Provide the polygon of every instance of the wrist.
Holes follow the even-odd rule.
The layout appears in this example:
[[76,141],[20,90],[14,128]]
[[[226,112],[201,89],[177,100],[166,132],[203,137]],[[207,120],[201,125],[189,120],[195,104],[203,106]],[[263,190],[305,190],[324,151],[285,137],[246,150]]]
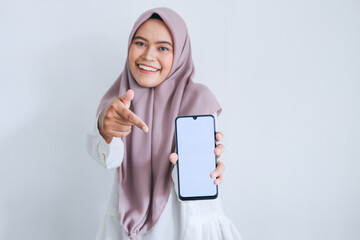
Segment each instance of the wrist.
[[108,135],[104,133],[99,129],[99,132],[100,134],[107,143],[110,144],[112,140],[113,137]]
[[99,125],[99,120],[97,126],[97,127],[101,136],[102,136],[105,141],[109,144],[111,143],[113,137],[108,135],[102,131],[102,130]]

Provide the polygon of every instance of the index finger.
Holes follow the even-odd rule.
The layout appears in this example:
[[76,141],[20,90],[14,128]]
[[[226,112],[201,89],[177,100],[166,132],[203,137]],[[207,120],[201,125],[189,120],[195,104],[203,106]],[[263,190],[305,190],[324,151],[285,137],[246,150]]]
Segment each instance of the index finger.
[[130,110],[126,108],[125,108],[121,110],[123,114],[118,114],[132,124],[143,130],[144,132],[148,132],[148,126],[134,113]]

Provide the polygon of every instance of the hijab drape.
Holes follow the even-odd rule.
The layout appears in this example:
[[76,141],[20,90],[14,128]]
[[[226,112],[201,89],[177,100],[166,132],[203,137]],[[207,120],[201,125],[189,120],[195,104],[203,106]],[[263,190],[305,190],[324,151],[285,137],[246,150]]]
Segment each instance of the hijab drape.
[[221,110],[220,106],[215,98],[208,88],[192,81],[195,73],[191,53],[190,41],[185,23],[179,15],[169,8],[155,8],[142,14],[135,23],[129,37],[128,50],[138,27],[155,13],[160,16],[172,34],[174,46],[174,59],[172,68],[166,80],[158,86],[153,88],[147,88],[139,86],[131,74],[127,58],[124,70],[102,99],[98,109],[98,113],[110,102],[115,98],[124,95],[128,89],[133,89],[135,96],[131,103],[130,110],[140,117],[149,127],[149,131],[146,133],[136,127],[132,127],[132,132],[127,136],[123,138],[125,149],[123,161],[118,169],[119,205],[120,223],[131,239],[137,239],[137,235],[147,233],[158,220],[167,203],[172,186],[171,172],[172,167],[169,161],[169,154],[175,151],[174,137],[175,125],[174,120],[179,115],[202,114],[212,114],[216,112],[220,114]]

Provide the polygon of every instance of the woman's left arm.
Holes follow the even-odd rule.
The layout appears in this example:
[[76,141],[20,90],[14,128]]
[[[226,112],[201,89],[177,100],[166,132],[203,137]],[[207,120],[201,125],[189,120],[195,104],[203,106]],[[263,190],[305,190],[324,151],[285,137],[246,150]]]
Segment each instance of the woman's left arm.
[[[223,139],[223,133],[221,132],[217,132],[216,135],[216,141],[217,145],[214,151],[217,157],[217,166],[215,170],[210,174],[210,177],[214,179],[214,184],[218,185],[222,183],[223,179],[223,172],[225,171],[225,167],[222,161],[219,160],[220,156],[221,156],[225,149],[224,145],[219,142]],[[169,159],[169,160],[175,165],[178,159],[178,155],[175,153],[171,153]]]

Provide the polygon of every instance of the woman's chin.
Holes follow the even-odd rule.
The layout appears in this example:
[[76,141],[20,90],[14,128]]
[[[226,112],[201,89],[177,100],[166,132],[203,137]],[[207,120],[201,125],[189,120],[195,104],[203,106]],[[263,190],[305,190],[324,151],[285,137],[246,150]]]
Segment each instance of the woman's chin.
[[161,84],[163,81],[159,79],[143,78],[140,79],[135,81],[139,84],[137,85],[139,85],[143,87],[150,88],[155,87]]

